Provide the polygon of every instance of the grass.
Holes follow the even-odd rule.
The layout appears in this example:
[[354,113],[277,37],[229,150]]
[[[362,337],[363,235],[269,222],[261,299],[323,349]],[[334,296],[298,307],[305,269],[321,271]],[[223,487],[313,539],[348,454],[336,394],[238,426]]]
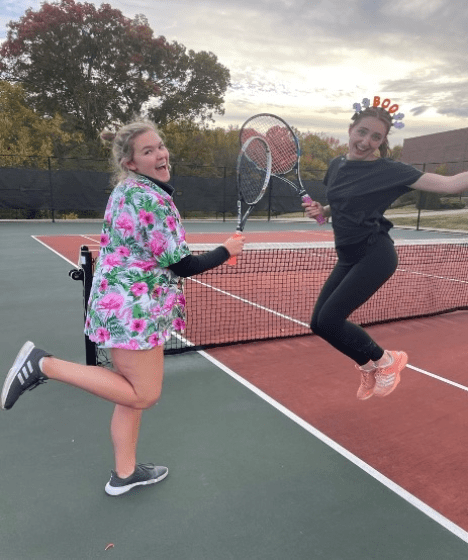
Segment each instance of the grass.
[[[462,213],[459,211],[453,211],[453,214],[445,212],[439,214],[435,211],[428,212],[426,211],[421,211],[419,225],[420,228],[440,229],[453,230],[468,231],[468,213]],[[417,209],[413,207],[406,207],[404,208],[393,209],[386,212],[385,216],[392,221],[395,226],[404,226],[417,228]],[[404,215],[409,213],[414,213],[413,216]]]

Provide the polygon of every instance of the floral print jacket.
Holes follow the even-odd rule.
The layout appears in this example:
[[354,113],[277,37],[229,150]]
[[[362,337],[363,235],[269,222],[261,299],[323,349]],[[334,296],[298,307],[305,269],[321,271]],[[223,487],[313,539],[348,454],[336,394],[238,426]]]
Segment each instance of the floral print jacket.
[[149,349],[162,344],[169,339],[173,331],[182,331],[185,327],[185,301],[180,280],[168,267],[190,254],[179,213],[173,202],[170,194],[172,187],[152,180],[144,176],[133,174],[116,186],[109,199],[105,213],[100,245],[100,252],[96,265],[84,332],[101,348]]

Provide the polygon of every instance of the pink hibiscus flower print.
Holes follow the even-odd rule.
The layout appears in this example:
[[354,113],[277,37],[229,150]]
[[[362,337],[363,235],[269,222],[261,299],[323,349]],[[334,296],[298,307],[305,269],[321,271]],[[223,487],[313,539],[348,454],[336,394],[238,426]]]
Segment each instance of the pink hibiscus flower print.
[[99,291],[101,291],[102,292],[107,290],[109,284],[107,279],[105,278],[103,279],[102,279],[99,285]]
[[161,308],[159,305],[151,309],[150,316],[151,320],[156,321],[158,320],[161,315]]
[[160,232],[152,232],[151,239],[149,243],[150,248],[152,252],[155,256],[159,256],[164,253],[167,248],[168,244],[167,238]]
[[180,318],[176,318],[173,322],[173,326],[176,331],[183,331],[185,328],[186,324],[184,320]]
[[153,333],[153,334],[149,336],[148,341],[149,344],[153,347],[162,345],[166,341],[161,336],[159,333]]
[[132,292],[135,297],[139,297],[147,293],[148,291],[148,286],[146,283],[142,282],[135,282],[130,289],[131,293]]
[[120,211],[124,206],[125,204],[125,197],[121,197],[119,200],[118,207]]
[[130,327],[131,331],[140,333],[144,331],[146,327],[147,322],[143,319],[135,319],[131,322]]
[[163,290],[162,287],[158,286],[156,286],[153,291],[153,296],[154,298],[158,298],[163,294]]
[[178,294],[177,299],[177,303],[185,307],[186,301],[184,294]]
[[116,221],[116,228],[122,231],[123,236],[127,237],[133,234],[135,228],[135,224],[131,216],[127,213],[123,212]]
[[116,345],[117,348],[127,349],[134,350],[138,350],[139,348],[139,346],[138,341],[137,341],[133,339],[127,343],[123,344],[124,343]]
[[105,247],[109,244],[110,240],[110,239],[109,235],[103,233],[100,238],[100,245],[101,247]]
[[110,267],[108,268],[113,268],[122,264],[121,257],[116,253],[111,253],[107,255],[106,256],[103,261],[103,266]]
[[177,226],[177,220],[172,216],[167,216],[166,221],[167,226],[170,231],[175,231]]
[[174,294],[169,294],[167,297],[165,302],[163,308],[165,311],[169,311],[173,308],[176,303],[176,295]]
[[151,259],[147,261],[134,261],[132,265],[143,270],[147,272],[153,270],[156,266],[156,261],[153,259]]
[[96,332],[94,336],[94,341],[97,342],[103,343],[110,339],[110,332],[106,329],[103,327],[99,327],[96,331]]
[[129,257],[130,255],[130,250],[128,247],[124,246],[120,246],[116,248],[116,252],[119,256],[124,257]]
[[120,310],[123,305],[125,300],[123,296],[119,294],[110,293],[110,294],[105,295],[102,299],[98,301],[98,308],[103,311],[107,311],[108,317],[112,312],[116,313],[119,309]]
[[144,226],[154,225],[155,221],[154,216],[152,213],[148,212],[143,209],[142,208],[139,212],[139,217],[140,223]]

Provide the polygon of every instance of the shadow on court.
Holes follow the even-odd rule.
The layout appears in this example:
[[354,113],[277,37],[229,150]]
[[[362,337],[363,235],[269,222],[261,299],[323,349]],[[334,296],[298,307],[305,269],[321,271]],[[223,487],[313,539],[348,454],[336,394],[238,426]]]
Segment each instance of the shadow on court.
[[[71,387],[53,381],[24,395],[11,411],[1,411],[0,448],[2,471],[0,510],[0,560],[82,560],[86,559],[239,560],[368,560],[459,560],[467,556],[468,545],[404,501],[196,352],[167,358],[163,397],[157,406],[144,413],[138,460],[169,466],[169,477],[162,483],[113,498],[103,493],[113,461],[108,431],[112,405]],[[85,224],[2,224],[2,327],[1,352],[4,374],[26,338],[64,359],[84,362],[84,349],[81,286],[67,277],[70,265],[31,238],[35,234],[97,233],[101,226]]]

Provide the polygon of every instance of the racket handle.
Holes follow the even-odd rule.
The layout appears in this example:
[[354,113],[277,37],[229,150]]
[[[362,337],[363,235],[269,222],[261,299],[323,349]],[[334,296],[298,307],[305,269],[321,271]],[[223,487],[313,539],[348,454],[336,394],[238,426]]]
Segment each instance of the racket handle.
[[[235,266],[237,263],[237,256],[232,256],[228,259],[227,264],[230,266]],[[241,237],[242,235],[242,233],[238,231],[231,237]]]
[[[319,225],[323,225],[327,222],[326,221],[325,217],[321,214],[320,214],[315,217],[315,218]],[[308,203],[312,203],[313,201],[309,195],[304,195],[302,198],[303,202]]]

